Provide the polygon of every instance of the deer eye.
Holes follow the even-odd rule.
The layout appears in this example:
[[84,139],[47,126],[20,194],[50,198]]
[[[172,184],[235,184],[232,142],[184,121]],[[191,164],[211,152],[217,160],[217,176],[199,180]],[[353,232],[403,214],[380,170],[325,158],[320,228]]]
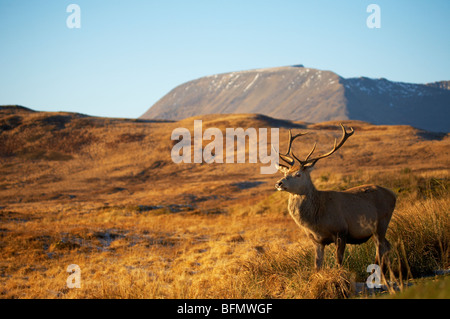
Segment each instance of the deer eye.
[[301,172],[297,172],[297,174],[296,172],[294,176],[296,177],[300,177],[301,176]]

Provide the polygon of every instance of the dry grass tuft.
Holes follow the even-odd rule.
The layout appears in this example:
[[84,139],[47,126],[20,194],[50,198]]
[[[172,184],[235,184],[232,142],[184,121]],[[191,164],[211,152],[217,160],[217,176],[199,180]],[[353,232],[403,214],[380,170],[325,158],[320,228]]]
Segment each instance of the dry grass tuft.
[[308,298],[319,299],[325,299],[348,298],[352,294],[353,290],[354,275],[353,275],[348,271],[344,269],[340,268],[330,269],[324,270],[317,272],[312,275],[308,284],[309,289],[308,294],[304,297]]
[[268,250],[262,253],[257,254],[245,262],[244,267],[244,271],[240,273],[239,281],[243,283],[249,298],[306,298],[310,299],[339,298],[346,298],[350,296],[353,290],[354,275],[350,272],[342,268],[325,268],[318,272],[312,269],[313,252],[311,248],[307,249],[300,246],[284,249],[277,247],[272,247]]

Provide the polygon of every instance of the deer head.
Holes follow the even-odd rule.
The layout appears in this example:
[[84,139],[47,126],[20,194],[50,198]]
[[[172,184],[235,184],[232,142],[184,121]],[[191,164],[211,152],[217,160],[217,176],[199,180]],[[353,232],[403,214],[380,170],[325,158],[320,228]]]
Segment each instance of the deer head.
[[317,143],[315,143],[312,149],[304,160],[300,160],[292,151],[292,144],[295,139],[309,133],[300,133],[294,136],[292,134],[291,130],[289,130],[289,142],[286,154],[279,154],[280,159],[288,165],[280,164],[278,170],[284,174],[284,178],[281,179],[276,183],[275,188],[280,191],[286,191],[293,194],[304,195],[308,193],[313,187],[310,176],[310,172],[318,160],[328,157],[338,150],[355,131],[351,128],[351,132],[347,132],[345,128],[341,123],[343,134],[339,144],[336,139],[332,150],[325,154],[314,157],[312,157]]

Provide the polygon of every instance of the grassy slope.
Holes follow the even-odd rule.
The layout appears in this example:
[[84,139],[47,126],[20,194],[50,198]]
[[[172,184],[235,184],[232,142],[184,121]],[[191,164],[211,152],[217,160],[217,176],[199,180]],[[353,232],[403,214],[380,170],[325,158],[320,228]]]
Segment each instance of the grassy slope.
[[[373,243],[349,248],[344,269],[333,269],[333,247],[327,249],[327,269],[319,273],[312,271],[312,254],[309,243],[286,212],[286,195],[272,191],[278,176],[259,175],[259,165],[251,164],[173,164],[170,159],[171,133],[176,126],[192,129],[193,118],[177,122],[155,122],[94,118],[65,113],[42,113],[25,110],[0,110],[0,176],[1,296],[7,298],[240,298],[331,298],[348,296],[353,290],[351,282],[365,280],[365,268],[373,260]],[[399,202],[389,235],[396,248],[392,255],[392,277],[398,281],[428,273],[434,269],[448,267],[449,220],[448,172],[449,162],[449,137],[420,131],[404,126],[375,126],[359,122],[351,122],[357,132],[335,156],[318,164],[312,178],[319,189],[340,189],[371,182],[391,188],[399,194]],[[299,155],[306,154],[317,138],[320,152],[331,147],[334,138],[340,134],[333,123],[309,125],[275,120],[255,115],[203,116],[203,128],[217,127],[224,131],[226,127],[280,127],[281,145],[285,144],[288,126],[313,133],[297,146]],[[74,263],[82,268],[82,289],[73,290],[66,287],[67,266]]]

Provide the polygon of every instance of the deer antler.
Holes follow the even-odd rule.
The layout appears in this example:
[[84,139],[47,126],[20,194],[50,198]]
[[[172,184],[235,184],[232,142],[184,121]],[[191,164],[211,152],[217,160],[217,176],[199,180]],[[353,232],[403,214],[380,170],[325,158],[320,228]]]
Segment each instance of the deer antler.
[[310,158],[314,151],[315,151],[316,143],[314,144],[313,148],[304,161],[299,161],[302,167],[308,166],[312,166],[319,160],[323,158],[325,158],[331,155],[339,149],[345,142],[354,132],[353,128],[349,128],[352,130],[348,133],[345,128],[341,122],[340,125],[342,128],[343,134],[341,139],[339,143],[337,143],[337,139],[335,139],[335,141],[333,149],[327,153],[313,158]]
[[353,128],[349,128],[352,130],[348,133],[342,123],[340,123],[343,133],[342,138],[338,144],[336,138],[333,149],[327,153],[316,157],[310,158],[314,152],[316,148],[317,143],[315,143],[312,149],[303,161],[296,157],[292,150],[292,143],[297,137],[302,136],[309,133],[300,133],[294,136],[293,137],[290,129],[289,131],[289,142],[288,149],[286,154],[279,154],[280,158],[285,162],[292,167],[295,163],[295,159],[300,163],[301,167],[310,167],[314,165],[317,161],[321,159],[329,156],[336,152],[354,132]]
[[291,151],[293,141],[298,137],[308,134],[307,132],[305,133],[300,133],[293,136],[291,130],[289,130],[289,142],[287,152],[284,154],[279,153],[279,157],[290,166],[292,167],[295,163],[295,159],[296,160],[300,162],[299,160]]

